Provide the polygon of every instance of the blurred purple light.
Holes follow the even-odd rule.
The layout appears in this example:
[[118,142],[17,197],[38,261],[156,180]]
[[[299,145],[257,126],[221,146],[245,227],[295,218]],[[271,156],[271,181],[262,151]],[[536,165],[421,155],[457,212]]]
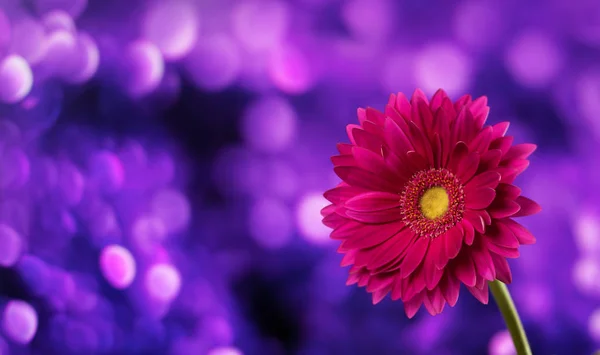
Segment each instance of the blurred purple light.
[[21,344],[28,344],[34,337],[37,331],[38,325],[38,315],[34,308],[29,304],[23,301],[17,300],[13,300],[8,302],[3,312],[2,320],[2,324],[5,335],[13,341],[13,342]]
[[5,49],[10,45],[12,34],[12,30],[10,25],[10,21],[8,17],[2,9],[0,9],[0,56],[3,56]]
[[74,33],[76,32],[76,26],[74,21],[72,17],[66,12],[62,10],[54,10],[44,15],[42,19],[42,23],[47,32],[51,33],[58,30],[62,30]]
[[164,303],[169,303],[177,297],[179,293],[181,285],[181,277],[178,270],[173,265],[160,263],[162,264],[155,264],[148,269],[145,276],[144,284],[148,293],[152,299]]
[[66,322],[65,333],[65,342],[68,348],[74,353],[96,353],[99,343],[98,336],[94,330],[87,321],[85,322],[71,320]]
[[199,87],[209,91],[219,91],[231,85],[237,78],[241,69],[242,61],[240,53],[236,43],[229,37],[222,34],[205,37],[200,39],[192,51],[186,59],[185,66],[191,78]]
[[89,0],[33,0],[32,2],[34,7],[38,13],[43,14],[57,10],[63,10],[74,18],[77,18],[86,8]]
[[415,62],[414,54],[411,50],[405,49],[392,51],[386,55],[384,59],[385,61],[381,68],[381,77],[380,81],[383,90],[387,93],[406,92],[411,90],[415,80],[411,69],[415,66],[414,62]]
[[589,333],[591,336],[595,341],[600,343],[600,308],[595,310],[594,310],[590,316],[589,315],[588,325],[588,329]]
[[71,206],[75,206],[81,201],[83,194],[85,181],[84,177],[78,169],[70,162],[63,161],[59,166],[59,183],[58,188],[62,198],[65,203]]
[[232,347],[219,347],[221,348],[216,348],[209,351],[208,355],[243,355],[243,354],[239,349]]
[[11,104],[22,100],[31,90],[33,83],[33,74],[27,62],[23,57],[16,55],[10,55],[1,60],[0,65],[0,101]]
[[160,51],[153,43],[139,40],[133,43],[128,46],[125,57],[126,63],[124,68],[126,81],[125,86],[131,95],[138,97],[144,96],[156,89],[163,77],[164,71],[164,62]]
[[90,158],[88,168],[90,180],[95,181],[104,192],[113,193],[121,188],[124,182],[125,177],[124,169],[120,160],[114,153],[107,151],[99,151]]
[[532,31],[522,33],[517,37],[509,47],[505,55],[505,61],[509,71],[517,82],[527,87],[535,88],[544,87],[551,83],[561,70],[563,63],[563,59],[562,52],[555,41],[547,35],[540,32]]
[[152,254],[160,244],[166,237],[167,232],[162,220],[156,217],[140,217],[134,222],[131,233],[131,236],[136,247],[146,254]]
[[124,247],[117,245],[108,245],[102,251],[100,257],[100,269],[105,279],[115,288],[120,289],[124,289],[130,286],[134,279],[136,274],[136,264],[134,259],[130,252]]
[[7,148],[2,154],[0,162],[0,170],[3,172],[0,175],[0,189],[5,189],[12,188],[14,189],[22,187],[29,179],[30,175],[30,163],[28,158],[22,150],[16,147],[14,148]]
[[242,119],[242,133],[246,142],[254,148],[261,151],[268,152],[279,152],[284,150],[291,145],[296,134],[297,119],[297,115],[294,109],[285,99],[278,97],[266,97],[255,102],[248,107]]
[[233,28],[233,33],[244,47],[251,51],[261,51],[271,49],[282,43],[287,33],[291,16],[288,6],[285,2],[274,0],[258,1],[260,0],[250,0],[246,1],[241,1],[236,4],[231,13],[232,17],[231,21]]
[[290,45],[286,45],[274,49],[270,56],[268,71],[270,78],[274,85],[282,91],[289,94],[302,94],[309,90],[315,83],[314,72],[314,66],[311,66],[306,54],[298,48]]
[[495,46],[501,38],[505,29],[505,22],[502,17],[503,13],[500,3],[487,1],[465,0],[456,7],[453,19],[453,31],[456,38],[463,43],[475,49],[486,49]]
[[291,240],[294,230],[294,226],[292,214],[288,207],[281,202],[273,199],[267,199],[263,198],[252,205],[249,214],[249,232],[258,244],[267,249],[277,249],[283,247]]
[[50,287],[49,283],[50,275],[50,268],[39,258],[32,255],[23,255],[16,266],[16,268],[21,278],[29,288],[31,290],[38,295],[46,295]]
[[248,150],[241,147],[225,147],[217,156],[215,160],[213,179],[221,191],[228,194],[247,194],[254,195],[264,185],[262,165],[262,161]]
[[45,55],[46,47],[46,37],[44,29],[41,24],[31,17],[23,17],[13,23],[12,32],[11,52],[24,58],[30,65],[34,65],[41,61]]
[[74,63],[67,78],[68,81],[72,83],[82,83],[90,79],[95,75],[100,63],[100,52],[93,38],[87,34],[83,33],[79,33],[76,39],[76,49]]
[[73,63],[76,56],[76,38],[74,34],[66,30],[58,30],[53,32],[47,37],[46,44],[47,49],[42,64],[41,62],[43,73],[50,76],[57,76],[61,78],[67,77],[72,68]]
[[494,335],[490,341],[489,346],[489,355],[516,355],[516,350],[512,341],[512,339],[508,331],[500,331]]
[[188,200],[182,193],[173,189],[162,189],[155,193],[152,199],[151,206],[151,210],[154,215],[155,216],[161,219],[164,225],[169,232],[179,232],[187,228],[189,222],[191,217],[191,208]]
[[585,71],[576,76],[574,87],[574,95],[575,103],[579,112],[591,127],[596,136],[600,137],[600,119],[597,114],[600,109],[600,101],[596,99],[600,96],[600,68],[594,67],[593,69]]
[[468,90],[471,84],[472,66],[471,59],[456,46],[451,43],[436,43],[434,44],[428,44],[418,55],[415,64],[415,71],[417,86],[430,95],[442,87],[450,96],[456,96],[461,95]]
[[119,219],[118,218],[117,213],[113,207],[107,203],[99,202],[90,213],[88,222],[89,224],[88,228],[95,245],[101,247],[111,243],[119,243],[121,240],[122,232]]
[[343,19],[345,23],[351,31],[355,38],[365,41],[381,41],[386,39],[393,29],[394,19],[397,15],[398,11],[394,8],[393,3],[388,0],[353,0],[344,2],[341,12]]
[[322,217],[320,213],[321,209],[327,206],[330,203],[319,193],[312,193],[304,196],[300,201],[297,207],[296,218],[298,228],[302,236],[309,242],[315,244],[325,244],[331,242],[329,238],[330,229],[323,225],[321,221]]
[[176,60],[186,56],[193,47],[196,41],[199,29],[198,19],[198,15],[190,2],[184,1],[164,1],[160,2],[156,2],[149,8],[143,21],[143,31],[144,38],[154,43],[160,51],[166,60]]
[[585,255],[593,255],[595,254],[600,255],[600,222],[597,215],[590,212],[583,212],[579,214],[574,224],[574,236],[580,251]]
[[0,266],[6,267],[10,267],[14,265],[19,259],[24,248],[23,241],[21,237],[15,230],[6,224],[0,223]]
[[573,268],[572,275],[575,286],[581,291],[588,294],[596,294],[600,295],[600,260],[588,257],[577,260]]

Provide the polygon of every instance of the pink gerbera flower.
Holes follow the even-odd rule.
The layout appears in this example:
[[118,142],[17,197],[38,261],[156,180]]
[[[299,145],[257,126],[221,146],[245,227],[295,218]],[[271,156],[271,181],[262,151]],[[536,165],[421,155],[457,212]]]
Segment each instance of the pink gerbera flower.
[[532,144],[513,144],[513,137],[505,136],[509,122],[484,127],[489,111],[486,96],[473,100],[468,94],[453,103],[443,90],[439,90],[429,101],[422,91],[416,90],[410,101],[404,94],[391,95],[383,113],[371,108],[357,110],[360,125],[350,124],[346,128],[351,144],[338,144],[340,154],[332,157],[335,173],[343,180],[338,186],[323,195],[331,204],[322,210],[324,224],[332,228],[331,238],[342,241],[338,251],[345,254],[341,266],[351,266],[347,284],[357,284],[373,294],[373,303],[379,303],[389,292],[393,300],[403,300],[407,317],[412,318],[423,303],[431,315],[440,314],[447,302],[451,307],[457,303],[461,282],[482,303],[488,303],[488,281],[511,282],[511,272],[506,259],[519,257],[519,245],[535,243],[535,239],[530,232],[512,218],[539,213],[539,204],[521,195],[521,190],[512,183],[529,165],[528,157],[537,147]]

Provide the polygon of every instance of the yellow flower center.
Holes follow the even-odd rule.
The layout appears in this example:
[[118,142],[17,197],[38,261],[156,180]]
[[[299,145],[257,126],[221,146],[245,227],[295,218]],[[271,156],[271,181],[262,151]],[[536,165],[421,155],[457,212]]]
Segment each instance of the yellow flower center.
[[435,186],[428,189],[424,192],[419,201],[420,210],[425,217],[430,220],[434,220],[439,218],[443,216],[448,211],[449,207],[449,197],[446,190],[442,187]]

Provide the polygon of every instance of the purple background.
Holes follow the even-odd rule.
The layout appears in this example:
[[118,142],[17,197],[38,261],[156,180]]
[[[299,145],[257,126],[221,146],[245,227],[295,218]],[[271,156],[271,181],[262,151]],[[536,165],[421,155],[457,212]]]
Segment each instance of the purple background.
[[345,124],[354,123],[358,106],[383,107],[390,92],[411,92],[418,86],[430,95],[441,86],[455,99],[465,93],[488,96],[492,110],[488,122],[513,121],[509,132],[519,141],[539,144],[530,167],[519,181],[525,193],[543,205],[543,212],[523,222],[539,239],[536,245],[522,248],[522,257],[511,262],[515,280],[511,288],[536,354],[589,354],[600,345],[600,176],[597,157],[600,134],[600,3],[596,0],[539,0],[535,1],[257,0],[0,0],[0,354],[99,354],[248,355],[308,354],[514,354],[495,305],[482,306],[463,290],[458,305],[435,317],[422,313],[407,321],[401,303],[386,300],[374,307],[365,291],[345,286],[346,271],[338,266],[341,259],[320,222],[321,193],[336,183],[329,161],[338,141],[345,141]]

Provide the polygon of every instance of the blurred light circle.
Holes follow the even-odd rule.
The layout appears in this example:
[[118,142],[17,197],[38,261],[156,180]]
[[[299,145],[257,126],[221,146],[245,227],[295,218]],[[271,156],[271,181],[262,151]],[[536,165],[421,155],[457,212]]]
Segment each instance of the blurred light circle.
[[75,23],[73,19],[66,11],[60,10],[53,10],[44,15],[41,20],[43,25],[47,32],[51,33],[58,30],[63,30],[75,33],[76,29]]
[[471,67],[470,58],[454,45],[449,43],[434,43],[426,46],[418,55],[415,62],[415,77],[418,87],[422,88],[427,94],[432,94],[442,87],[450,96],[462,95],[469,87],[471,83]]
[[19,188],[26,184],[30,177],[30,168],[31,170],[29,159],[22,149],[14,147],[15,148],[7,148],[1,156],[0,163],[0,171],[3,171],[0,175],[0,189]]
[[104,192],[112,193],[118,190],[122,187],[125,178],[123,166],[117,155],[109,151],[101,151],[92,155],[89,161],[88,167],[90,179],[94,180]]
[[16,343],[23,344],[28,344],[34,337],[37,331],[38,325],[38,315],[34,308],[29,304],[23,301],[17,300],[13,300],[8,302],[4,310],[3,315],[2,323],[5,335]]
[[599,308],[595,310],[594,310],[590,316],[588,322],[588,331],[591,336],[596,342],[600,342],[600,308]]
[[47,48],[44,59],[42,63],[43,73],[49,76],[56,76],[62,78],[68,77],[75,61],[77,48],[75,35],[67,30],[58,30],[53,32],[48,36],[46,44]]
[[110,285],[117,289],[124,289],[130,286],[134,279],[136,274],[136,263],[131,253],[124,247],[117,245],[108,245],[102,251],[100,257],[100,269],[104,277]]
[[27,255],[23,255],[16,266],[18,272],[20,277],[31,290],[38,295],[46,295],[50,287],[49,283],[50,275],[50,271],[47,265],[39,258],[33,255]]
[[96,353],[96,350],[99,345],[99,341],[98,336],[92,327],[88,323],[90,322],[75,321],[71,320],[66,323],[65,332],[65,342],[68,348],[75,354],[87,354]]
[[152,198],[151,209],[153,215],[161,219],[168,231],[173,232],[179,232],[186,228],[191,217],[191,211],[188,199],[179,191],[172,189],[163,189],[156,192]]
[[239,1],[231,11],[232,19],[233,33],[246,49],[253,51],[270,49],[282,43],[287,33],[290,20],[290,10],[288,6],[285,2],[273,0],[251,0],[247,1]]
[[44,29],[42,25],[34,19],[30,17],[24,17],[13,22],[12,33],[11,31],[12,39],[10,51],[24,58],[30,65],[34,65],[40,62],[44,57],[46,50],[46,37]]
[[81,173],[72,163],[66,162],[62,162],[59,166],[59,180],[58,190],[63,200],[67,205],[74,206],[80,203],[83,196],[85,182],[84,177]]
[[588,255],[596,254],[600,255],[600,221],[598,221],[598,217],[588,213],[579,214],[574,226],[574,233],[575,239],[581,253]]
[[253,103],[247,108],[242,119],[242,133],[245,140],[254,148],[266,152],[279,152],[289,147],[295,138],[297,127],[297,115],[293,107],[284,99],[280,97],[264,97]]
[[384,40],[392,30],[394,21],[392,16],[396,16],[397,12],[393,7],[391,2],[387,0],[351,0],[344,2],[341,13],[344,22],[354,35],[358,39],[370,42]]
[[10,146],[17,145],[21,142],[22,138],[22,133],[20,129],[12,120],[4,119],[0,119],[0,148]]
[[455,9],[452,26],[455,37],[464,44],[476,49],[483,49],[496,45],[501,38],[504,31],[504,21],[502,17],[502,10],[499,3],[488,1],[467,0],[460,3]]
[[264,166],[262,167],[264,174],[264,178],[266,182],[264,186],[264,193],[271,196],[279,198],[288,199],[294,197],[298,191],[298,187],[300,178],[290,162],[282,160],[270,160],[265,162]]
[[146,39],[154,43],[158,48],[166,60],[174,60],[179,59],[188,54],[195,44],[199,30],[198,15],[191,3],[180,1],[161,1],[152,5],[146,14],[143,24],[143,34]]
[[67,78],[65,78],[72,83],[82,83],[91,79],[97,72],[100,62],[100,53],[96,43],[92,37],[85,33],[79,33],[76,39],[76,46],[74,63]]
[[149,167],[151,171],[153,176],[153,180],[159,185],[167,185],[172,182],[176,175],[177,166],[172,156],[166,152],[161,152],[156,154],[150,162]]
[[204,318],[202,327],[200,333],[209,335],[213,342],[223,345],[230,344],[234,341],[234,331],[230,323],[224,317],[218,316],[210,316],[205,318]]
[[121,229],[118,216],[114,208],[107,203],[100,202],[93,211],[88,222],[88,228],[91,235],[96,246],[105,246],[111,243],[117,243],[121,241]]
[[520,34],[512,43],[508,48],[505,54],[505,61],[508,70],[515,80],[522,85],[532,88],[537,88],[544,87],[551,83],[561,70],[563,63],[563,57],[561,51],[555,41],[541,32],[529,31]]
[[0,62],[0,100],[6,103],[12,104],[21,101],[30,91],[33,85],[33,74],[27,62],[23,57],[16,55],[9,55]]
[[600,137],[600,119],[597,114],[600,109],[600,100],[596,99],[600,96],[600,68],[594,68],[594,69],[582,72],[575,79],[574,88],[574,98],[578,111],[591,127],[596,136]]
[[87,6],[89,0],[32,0],[33,5],[39,14],[43,14],[57,10],[61,10],[67,13],[74,18],[76,18],[83,13]]
[[279,201],[272,199],[263,198],[257,201],[251,206],[249,214],[249,231],[251,235],[256,241],[261,246],[268,249],[277,249],[282,247],[288,243],[292,238],[294,230],[294,225],[291,211],[284,204]]
[[137,219],[133,224],[131,234],[133,241],[138,248],[147,253],[152,253],[161,242],[165,240],[167,233],[166,228],[161,218],[145,216]]
[[330,242],[329,235],[331,230],[322,223],[322,218],[320,211],[330,203],[319,193],[312,193],[304,196],[300,201],[297,207],[296,216],[296,222],[301,235],[309,242],[315,244],[324,244]]
[[7,267],[12,267],[18,261],[20,256],[23,251],[23,241],[21,237],[15,230],[6,224],[0,223],[0,266]]
[[489,355],[515,355],[517,354],[511,337],[508,331],[500,331],[493,336],[490,341],[489,346]]
[[209,351],[208,355],[243,355],[243,354],[239,349],[232,347],[218,347],[220,348],[216,348]]
[[302,51],[295,47],[291,46],[283,46],[271,51],[268,70],[269,76],[274,85],[283,92],[290,94],[301,94],[309,90],[314,84],[313,72],[306,56]]
[[139,40],[129,45],[126,51],[126,55],[125,76],[127,81],[125,84],[129,93],[137,97],[146,95],[158,87],[163,77],[165,68],[163,58],[158,48],[151,42]]
[[10,21],[8,17],[2,9],[0,9],[0,57],[6,48],[10,45],[12,34],[12,30],[10,25]]
[[581,291],[587,294],[600,294],[600,261],[590,257],[586,257],[576,261],[574,266],[572,275],[575,286]]
[[240,72],[242,62],[238,48],[236,44],[232,39],[225,35],[219,34],[200,39],[191,53],[186,59],[185,66],[192,80],[201,88],[211,91],[219,91],[231,85],[237,78]]
[[158,301],[168,303],[175,299],[179,293],[181,285],[181,278],[178,270],[173,265],[167,264],[155,264],[148,269],[145,276],[145,286],[148,293],[152,298]]

